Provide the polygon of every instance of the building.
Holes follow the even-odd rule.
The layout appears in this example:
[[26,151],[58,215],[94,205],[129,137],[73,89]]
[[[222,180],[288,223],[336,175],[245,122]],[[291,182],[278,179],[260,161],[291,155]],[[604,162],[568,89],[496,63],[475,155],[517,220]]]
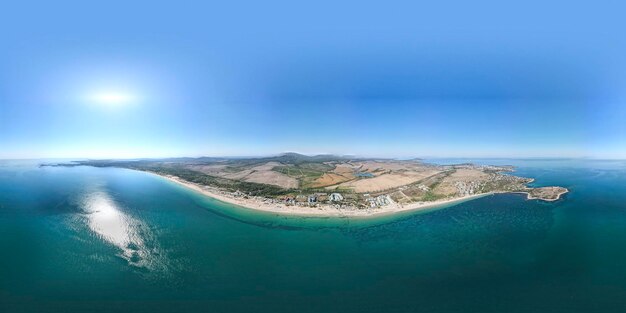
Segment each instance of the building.
[[328,200],[335,202],[341,201],[345,198],[339,193],[331,193],[329,197],[328,196]]

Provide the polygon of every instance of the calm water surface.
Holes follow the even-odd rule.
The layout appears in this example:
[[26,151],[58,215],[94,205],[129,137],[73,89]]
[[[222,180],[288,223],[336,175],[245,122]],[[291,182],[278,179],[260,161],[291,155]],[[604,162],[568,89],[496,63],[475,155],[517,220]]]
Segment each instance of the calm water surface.
[[[536,178],[535,185],[561,185],[572,190],[560,202],[527,201],[522,195],[494,195],[436,211],[375,220],[288,218],[236,208],[205,197],[150,174],[121,169],[81,167],[69,168],[38,167],[35,161],[0,161],[0,312],[414,312],[626,312],[626,163],[619,161],[544,160],[476,160],[481,163],[518,165],[518,175]],[[444,164],[461,160],[436,160]]]

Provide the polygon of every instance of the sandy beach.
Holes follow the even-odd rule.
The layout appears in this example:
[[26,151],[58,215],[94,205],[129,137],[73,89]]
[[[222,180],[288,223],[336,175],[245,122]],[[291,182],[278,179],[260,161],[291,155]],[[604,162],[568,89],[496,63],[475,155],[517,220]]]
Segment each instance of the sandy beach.
[[380,207],[372,208],[360,209],[352,207],[340,207],[330,204],[317,204],[316,206],[288,205],[281,203],[274,203],[271,199],[260,197],[237,197],[233,196],[228,192],[209,186],[203,186],[183,180],[175,176],[167,176],[151,173],[191,189],[211,198],[230,204],[239,206],[247,209],[294,216],[321,217],[369,217],[390,215],[402,212],[417,211],[440,208],[487,196],[494,193],[486,193],[428,202],[417,202],[406,205],[394,203]]

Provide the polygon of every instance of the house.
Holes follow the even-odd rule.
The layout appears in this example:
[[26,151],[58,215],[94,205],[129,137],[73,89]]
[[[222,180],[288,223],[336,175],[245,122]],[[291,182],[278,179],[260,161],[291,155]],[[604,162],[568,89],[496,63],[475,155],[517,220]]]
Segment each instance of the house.
[[341,201],[345,198],[339,193],[331,193],[329,197],[328,196],[328,200],[335,202]]
[[381,207],[392,203],[392,201],[389,195],[379,195],[381,196],[373,197],[369,197],[364,200],[369,204],[371,208],[377,207]]
[[292,205],[296,203],[295,197],[291,196],[284,196],[280,198],[285,204]]

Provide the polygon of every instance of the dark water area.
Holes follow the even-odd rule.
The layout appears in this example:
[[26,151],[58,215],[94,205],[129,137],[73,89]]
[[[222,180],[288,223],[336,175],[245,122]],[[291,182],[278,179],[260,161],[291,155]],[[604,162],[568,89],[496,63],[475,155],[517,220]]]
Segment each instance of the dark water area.
[[[626,162],[620,161],[563,160],[472,160],[479,163],[517,166],[515,175],[535,178],[534,186],[560,185],[571,191],[556,203],[525,199],[525,195],[505,194],[489,196],[439,210],[368,220],[282,217],[238,208],[213,200],[153,175],[124,169],[80,167],[38,167],[35,161],[0,161],[0,312],[626,312]],[[441,163],[462,163],[454,160],[428,160]]]

